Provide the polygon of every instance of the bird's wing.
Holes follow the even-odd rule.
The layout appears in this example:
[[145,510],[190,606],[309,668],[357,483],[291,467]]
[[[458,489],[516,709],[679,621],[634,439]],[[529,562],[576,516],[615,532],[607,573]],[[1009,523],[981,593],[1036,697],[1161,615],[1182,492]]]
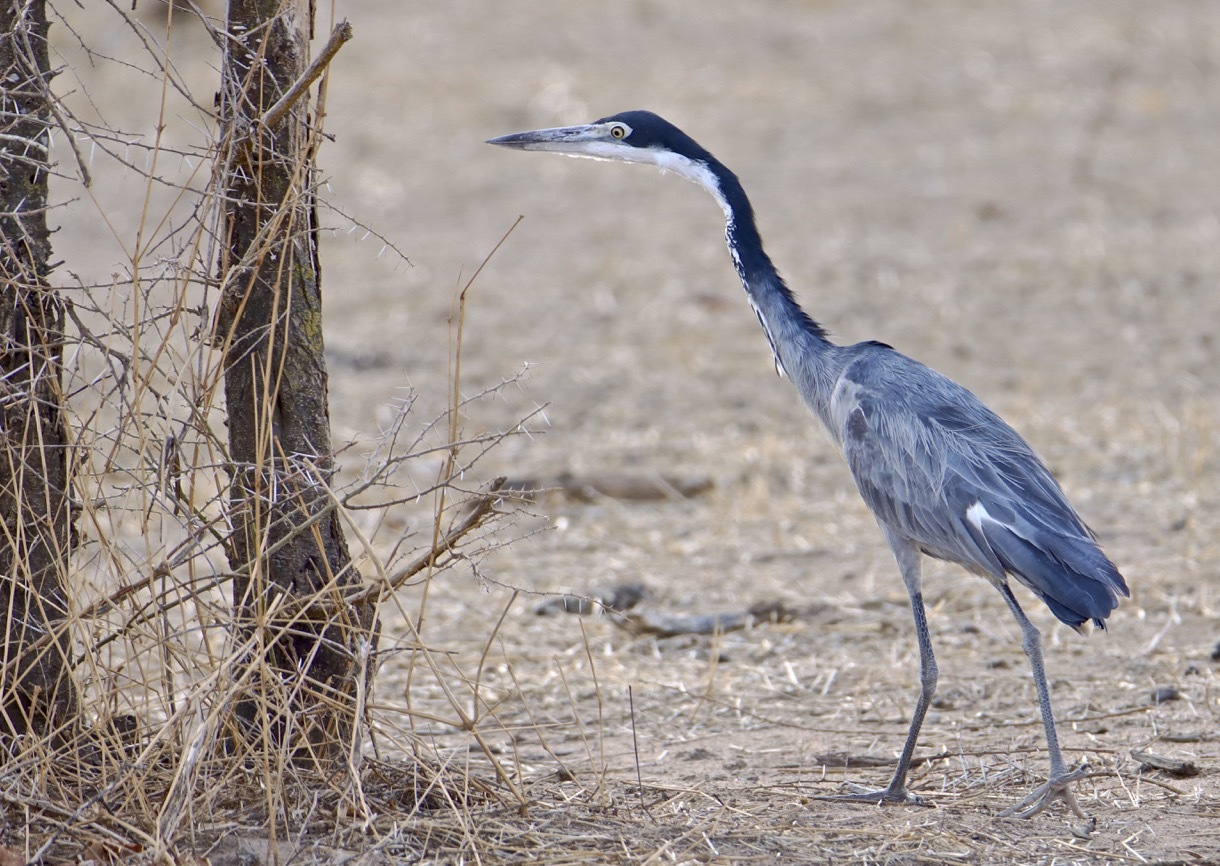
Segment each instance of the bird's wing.
[[890,401],[866,387],[859,387],[843,418],[842,447],[859,492],[879,522],[901,538],[909,540],[931,555],[957,562],[1002,581],[1006,570],[996,555],[960,526],[974,501],[972,485],[965,484],[945,443],[910,406],[908,401]]
[[1127,594],[1126,584],[1073,509],[1054,478],[1020,436],[965,389],[933,371],[894,352],[876,353],[866,362],[848,366],[839,385],[834,416],[842,428],[836,432],[861,495],[882,525],[926,552],[1002,582],[1006,573],[1013,574],[1047,603],[1056,616],[1075,627],[1090,619],[1100,623],[1117,604],[1117,593]]

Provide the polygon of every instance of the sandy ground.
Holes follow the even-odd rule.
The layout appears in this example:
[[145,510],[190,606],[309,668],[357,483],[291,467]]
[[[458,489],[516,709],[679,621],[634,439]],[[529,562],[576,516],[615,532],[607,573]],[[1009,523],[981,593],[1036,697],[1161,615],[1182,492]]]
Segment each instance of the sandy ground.
[[[510,437],[479,462],[469,479],[710,479],[706,493],[649,500],[548,494],[526,507],[501,537],[527,536],[432,584],[423,636],[481,689],[484,737],[533,809],[475,811],[469,847],[486,861],[821,862],[1216,862],[1220,857],[1220,704],[1213,648],[1220,591],[1220,351],[1213,335],[1220,318],[1220,18],[1210,2],[644,2],[367,2],[337,6],[357,35],[334,62],[328,98],[330,142],[320,158],[335,206],[323,252],[335,438],[369,441],[410,387],[417,427],[447,406],[453,296],[520,214],[525,217],[468,292],[460,389],[469,396],[511,382],[467,409],[467,433],[507,430],[542,405],[531,435]],[[817,801],[852,781],[883,785],[887,767],[849,766],[833,755],[893,759],[918,688],[913,630],[897,568],[838,455],[779,378],[724,251],[720,210],[696,187],[651,171],[491,149],[483,139],[522,129],[582,122],[628,108],[652,108],[680,125],[736,170],[752,196],[770,252],[807,308],[842,340],[880,339],[958,379],[1006,417],[1044,456],[1129,581],[1134,597],[1113,615],[1108,633],[1082,640],[1022,593],[1046,638],[1049,674],[1068,759],[1093,766],[1077,795],[1098,826],[1091,834],[1061,805],[1027,823],[992,817],[1036,785],[1046,770],[1042,733],[1018,630],[996,592],[958,570],[929,562],[926,585],[942,690],[925,727],[911,783],[931,807],[870,808]],[[733,611],[779,599],[792,618],[718,636],[633,637],[603,617],[535,616],[545,598],[638,581],[647,586],[646,610],[681,615]],[[106,237],[66,226],[61,254],[94,280],[122,260]],[[493,778],[469,735],[421,718],[416,729],[456,763]],[[402,653],[385,662],[379,692],[388,726],[406,701]],[[452,718],[430,677],[418,672],[409,699],[415,710]],[[1142,768],[1134,749],[1194,762],[1196,777]],[[207,82],[206,35],[181,27],[176,37],[204,57],[183,69]],[[96,193],[117,220],[125,207],[103,177]],[[410,260],[404,261],[361,226],[373,226]],[[388,613],[387,647],[406,636]]]

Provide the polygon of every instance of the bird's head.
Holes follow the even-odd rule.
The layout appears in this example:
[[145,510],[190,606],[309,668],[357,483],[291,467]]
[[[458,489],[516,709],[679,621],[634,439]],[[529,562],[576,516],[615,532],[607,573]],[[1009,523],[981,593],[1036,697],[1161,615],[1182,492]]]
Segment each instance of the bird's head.
[[585,125],[544,129],[511,134],[492,139],[487,143],[515,149],[542,151],[577,157],[655,165],[665,171],[672,171],[709,188],[709,168],[717,164],[711,154],[675,126],[654,113],[638,110],[616,114]]

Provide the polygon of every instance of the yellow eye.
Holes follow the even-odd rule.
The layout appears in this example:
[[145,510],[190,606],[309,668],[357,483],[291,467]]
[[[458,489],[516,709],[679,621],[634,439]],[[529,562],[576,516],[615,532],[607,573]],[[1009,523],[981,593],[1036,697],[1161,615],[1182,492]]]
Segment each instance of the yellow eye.
[[616,139],[624,139],[628,133],[628,128],[621,124],[616,124],[611,127],[610,132],[611,136]]

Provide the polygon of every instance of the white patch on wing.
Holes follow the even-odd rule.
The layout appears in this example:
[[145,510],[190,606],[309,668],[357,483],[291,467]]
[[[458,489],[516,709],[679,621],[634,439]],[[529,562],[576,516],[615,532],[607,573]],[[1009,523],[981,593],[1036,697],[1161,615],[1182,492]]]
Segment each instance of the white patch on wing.
[[966,519],[979,530],[982,531],[984,522],[997,526],[1001,526],[1010,533],[1027,541],[1031,541],[1030,537],[1012,522],[998,520],[990,514],[980,501],[975,501],[966,511]]
[[966,511],[966,519],[975,526],[978,530],[982,531],[982,525],[984,520],[991,522],[995,522],[986,509],[980,501],[975,501]]

